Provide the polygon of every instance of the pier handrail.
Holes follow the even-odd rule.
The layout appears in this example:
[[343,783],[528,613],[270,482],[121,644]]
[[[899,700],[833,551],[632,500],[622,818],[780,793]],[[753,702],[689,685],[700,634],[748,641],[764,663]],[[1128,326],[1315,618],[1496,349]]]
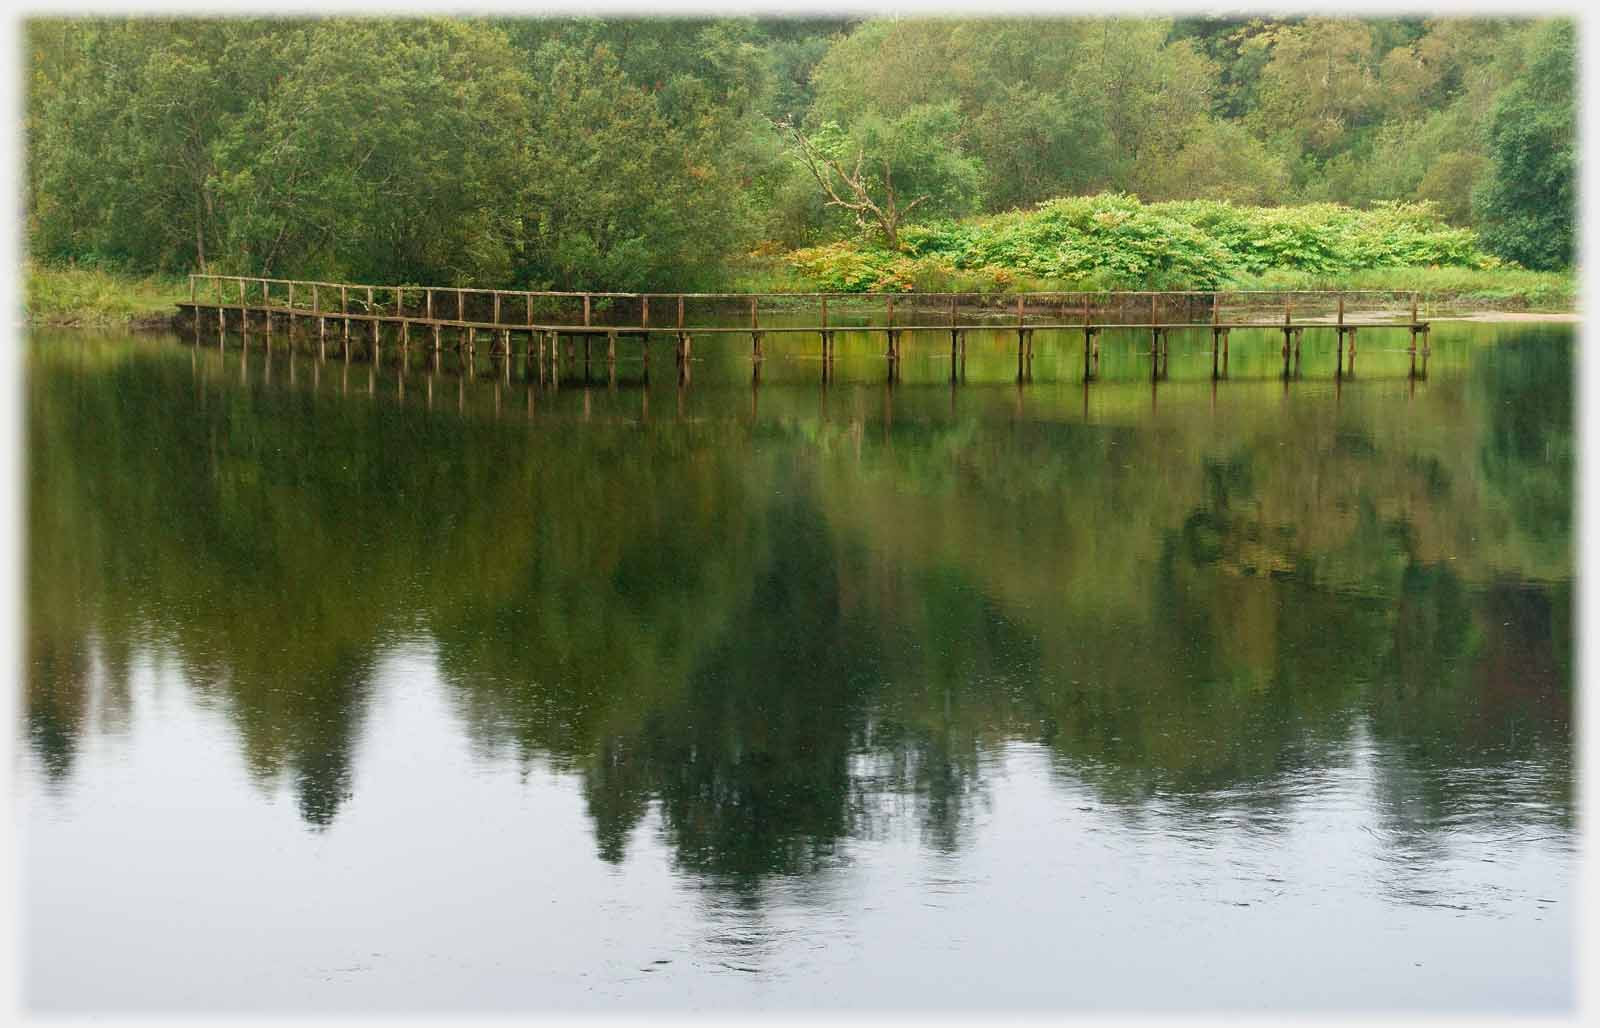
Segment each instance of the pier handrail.
[[[1420,334],[1425,365],[1428,324],[1419,318],[1419,293],[1399,290],[1206,290],[941,292],[647,293],[513,290],[462,286],[374,285],[203,273],[190,274],[190,301],[177,306],[189,310],[198,334],[202,308],[216,312],[219,338],[226,332],[227,312],[236,310],[241,331],[247,332],[251,312],[264,316],[269,334],[274,316],[287,316],[292,331],[296,317],[315,319],[319,346],[325,348],[329,321],[339,323],[348,359],[352,324],[365,324],[375,355],[383,328],[394,327],[404,350],[413,326],[431,330],[434,352],[441,348],[441,331],[448,328],[469,356],[480,330],[498,338],[500,354],[511,357],[513,332],[527,337],[530,359],[536,350],[542,363],[547,342],[553,353],[561,335],[583,338],[586,361],[593,338],[605,336],[608,362],[614,362],[619,337],[637,337],[647,360],[651,335],[674,334],[680,370],[686,372],[694,334],[748,334],[757,373],[764,356],[764,338],[771,334],[803,333],[819,335],[825,366],[831,363],[837,332],[884,332],[892,375],[902,356],[902,340],[908,333],[949,332],[952,368],[965,357],[965,332],[998,330],[1017,334],[1018,382],[1029,378],[1036,331],[1082,331],[1085,382],[1098,373],[1098,332],[1108,328],[1149,331],[1153,377],[1164,375],[1173,331],[1210,329],[1214,377],[1225,372],[1231,328],[1281,329],[1285,375],[1299,360],[1305,328],[1324,325],[1335,330],[1338,373],[1343,374],[1346,345],[1352,370],[1361,328],[1409,330],[1414,362]],[[684,301],[693,298],[748,301],[749,318],[746,326],[690,324]],[[819,322],[805,325],[762,323],[760,300],[819,301]],[[1380,309],[1378,321],[1348,318],[1347,301],[1352,297],[1387,297],[1391,302],[1402,296],[1410,299],[1410,319],[1398,323]],[[885,301],[882,324],[851,325],[828,321],[829,300]],[[582,300],[581,325],[569,307],[566,323],[536,320],[534,297]],[[626,306],[619,311],[628,323],[593,319],[595,299],[638,299],[637,322]],[[1336,298],[1336,315],[1295,316],[1296,301]],[[675,318],[650,322],[651,299],[675,300]],[[961,300],[980,300],[979,323],[960,323]],[[948,300],[948,319],[926,324],[920,317],[942,300]],[[521,319],[503,319],[506,297],[524,299]],[[1148,297],[1148,320],[1129,316],[1129,302]],[[1242,313],[1224,320],[1221,309],[1224,298],[1245,304]],[[1282,303],[1282,320],[1259,320],[1263,305]],[[466,296],[493,297],[492,317],[476,302],[469,315]],[[1176,320],[1160,309],[1162,298],[1183,301]],[[454,294],[453,312],[435,308],[435,293]],[[338,310],[320,303],[323,289],[338,292]],[[216,286],[214,303],[199,299],[201,282]],[[309,307],[295,303],[295,288],[310,288]],[[407,297],[421,293],[424,304],[407,312]],[[272,295],[274,285],[287,288],[282,307]],[[915,313],[896,319],[896,299]],[[252,301],[251,285],[259,287],[259,304]],[[236,286],[237,304],[224,294]],[[1210,299],[1198,312],[1194,298]],[[357,309],[351,310],[351,290],[355,290]]]
[[960,297],[979,297],[1011,300],[1020,297],[1029,298],[1231,296],[1328,296],[1415,296],[1415,290],[1359,289],[1355,290],[1295,289],[1250,290],[1232,289],[1166,290],[1002,290],[910,291],[888,290],[858,291],[733,292],[536,290],[447,285],[358,283],[274,278],[257,275],[190,273],[190,298],[195,300],[199,281],[226,283],[262,283],[350,290],[413,291],[523,297],[633,299],[683,298],[688,299],[877,299],[900,298],[915,300]]

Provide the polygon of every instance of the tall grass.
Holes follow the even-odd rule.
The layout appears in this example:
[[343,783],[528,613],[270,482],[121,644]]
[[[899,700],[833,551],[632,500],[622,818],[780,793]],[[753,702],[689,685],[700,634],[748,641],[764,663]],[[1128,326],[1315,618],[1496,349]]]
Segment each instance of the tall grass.
[[27,324],[44,325],[122,326],[175,313],[174,304],[188,297],[188,282],[185,276],[131,276],[93,268],[44,266],[31,261],[24,264],[23,319]]

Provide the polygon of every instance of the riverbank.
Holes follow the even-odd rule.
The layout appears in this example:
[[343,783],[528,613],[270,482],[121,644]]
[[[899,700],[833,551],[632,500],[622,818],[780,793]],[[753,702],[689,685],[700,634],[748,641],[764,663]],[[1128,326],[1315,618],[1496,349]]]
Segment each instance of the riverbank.
[[78,267],[48,267],[25,262],[22,320],[27,325],[41,327],[75,327],[157,329],[169,327],[175,314],[175,304],[189,296],[187,276],[138,276]]
[[[1334,275],[1275,270],[1227,285],[1228,290],[1390,290],[1416,293],[1430,307],[1451,309],[1453,313],[1490,315],[1506,312],[1567,317],[1576,311],[1578,288],[1575,272],[1535,272],[1518,269],[1404,268],[1354,272]],[[51,268],[29,265],[24,270],[23,322],[29,326],[162,330],[171,326],[177,303],[188,298],[188,280],[181,276],[134,276],[83,268]],[[768,258],[745,267],[728,281],[728,291],[771,293],[822,291],[827,284],[805,278],[779,259]],[[1005,284],[977,277],[952,281],[946,278],[914,285],[907,292],[1038,290],[1077,290],[1087,288],[1083,283],[1060,280],[1011,279]],[[1175,289],[1210,287],[1193,284],[1170,286]]]
[[[1572,314],[1578,309],[1579,277],[1576,271],[1532,271],[1511,268],[1481,269],[1419,267],[1378,269],[1332,274],[1275,269],[1256,275],[1241,276],[1218,287],[1196,281],[1165,283],[1159,288],[1177,291],[1354,291],[1390,291],[1415,294],[1426,304],[1474,311]],[[966,273],[949,269],[928,269],[895,286],[908,293],[1038,291],[1103,291],[1105,287],[1078,279],[995,274],[989,270]],[[768,293],[830,291],[838,286],[826,276],[808,277],[779,258],[762,257],[749,263],[734,279],[730,291]]]

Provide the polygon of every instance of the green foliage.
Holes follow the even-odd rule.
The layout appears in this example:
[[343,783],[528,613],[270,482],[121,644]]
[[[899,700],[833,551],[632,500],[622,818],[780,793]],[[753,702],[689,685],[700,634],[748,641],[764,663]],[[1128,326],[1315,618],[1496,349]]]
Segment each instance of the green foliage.
[[23,321],[36,325],[92,325],[121,326],[145,319],[169,320],[174,312],[174,304],[188,297],[188,283],[185,277],[163,275],[136,277],[94,268],[64,268],[46,267],[30,261],[23,266]]
[[971,212],[976,204],[980,175],[979,163],[961,153],[957,143],[961,125],[954,103],[915,106],[893,117],[866,114],[847,129],[830,120],[809,134],[789,126],[794,156],[826,197],[825,206],[847,214],[860,235],[876,233],[890,249],[897,249],[900,229],[913,217],[959,216]]
[[[862,231],[856,213],[830,202],[775,122],[830,141],[844,165],[862,156],[866,194],[885,202],[892,182],[900,212],[878,227],[1022,209],[1064,196],[1127,192],[1151,201],[1205,200],[1257,205],[1432,203],[1449,225],[1478,228],[1490,251],[1533,268],[1570,264],[1575,186],[1575,34],[1570,20],[1365,18],[656,19],[530,19],[35,19],[25,23],[26,246],[36,261],[152,273],[203,269],[365,280],[621,289],[720,285],[756,246],[810,247]],[[1113,245],[1108,263],[1063,246],[958,264],[901,254],[891,278],[1096,275],[1106,281],[1175,281],[1209,258],[1178,221],[1146,208],[1088,234],[1094,246]],[[1352,263],[1282,224],[1258,245],[1316,269]],[[1456,260],[1416,253],[1381,259]]]
[[1492,270],[1502,263],[1479,248],[1474,232],[1444,226],[1426,204],[1380,204],[1364,212],[1333,204],[1273,208],[1245,207],[1221,201],[1191,201],[1145,204],[1121,193],[1051,200],[1035,209],[960,222],[946,221],[905,229],[902,255],[842,243],[796,251],[792,266],[824,286],[843,290],[904,288],[935,266],[962,271],[1005,269],[1014,276],[1079,283],[1092,288],[1213,288],[1272,269],[1333,275],[1368,269],[1443,266]]
[[[740,243],[747,215],[734,166],[716,157],[717,139],[705,139],[702,126],[673,124],[656,96],[629,81],[616,57],[604,46],[587,54],[549,44],[541,52],[547,60],[534,95],[525,192],[520,207],[525,210],[519,280],[545,287],[571,287],[599,281],[624,289],[707,281],[724,257]],[[680,82],[679,101],[691,90]]]
[[1283,291],[1324,290],[1390,290],[1415,293],[1429,298],[1475,308],[1506,308],[1572,312],[1578,301],[1578,281],[1571,272],[1532,271],[1507,267],[1487,269],[1431,267],[1387,268],[1329,273],[1270,268],[1258,274],[1237,276],[1231,284],[1241,289]]
[[1483,222],[1484,239],[1494,251],[1531,268],[1565,267],[1573,260],[1575,241],[1576,110],[1575,89],[1576,29],[1570,20],[1557,20],[1544,27],[1531,43],[1527,74],[1506,90],[1495,103],[1489,130],[1491,169],[1482,190],[1474,197],[1474,208]]
[[1249,47],[1270,49],[1270,57],[1260,73],[1258,105],[1250,116],[1265,138],[1293,138],[1304,151],[1326,157],[1345,143],[1351,131],[1372,115],[1383,96],[1374,64],[1375,50],[1372,26],[1360,20],[1314,17],[1293,25],[1284,25],[1250,38]]

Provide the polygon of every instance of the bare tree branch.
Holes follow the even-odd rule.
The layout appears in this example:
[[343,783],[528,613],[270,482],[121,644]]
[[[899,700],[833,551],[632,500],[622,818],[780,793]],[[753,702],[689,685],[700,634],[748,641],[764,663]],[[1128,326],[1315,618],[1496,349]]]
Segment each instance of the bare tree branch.
[[[837,159],[823,151],[797,127],[791,121],[773,126],[792,139],[794,151],[828,197],[824,205],[843,208],[854,213],[858,225],[864,230],[868,227],[868,217],[883,234],[890,249],[898,249],[898,233],[906,215],[915,207],[929,198],[926,194],[920,195],[903,208],[898,208],[893,183],[893,170],[886,156],[879,159],[882,168],[884,199],[882,205],[874,200],[862,170],[866,156],[864,150],[859,147],[853,169],[847,173]],[[834,187],[836,178],[847,195],[842,196],[839,188]]]

